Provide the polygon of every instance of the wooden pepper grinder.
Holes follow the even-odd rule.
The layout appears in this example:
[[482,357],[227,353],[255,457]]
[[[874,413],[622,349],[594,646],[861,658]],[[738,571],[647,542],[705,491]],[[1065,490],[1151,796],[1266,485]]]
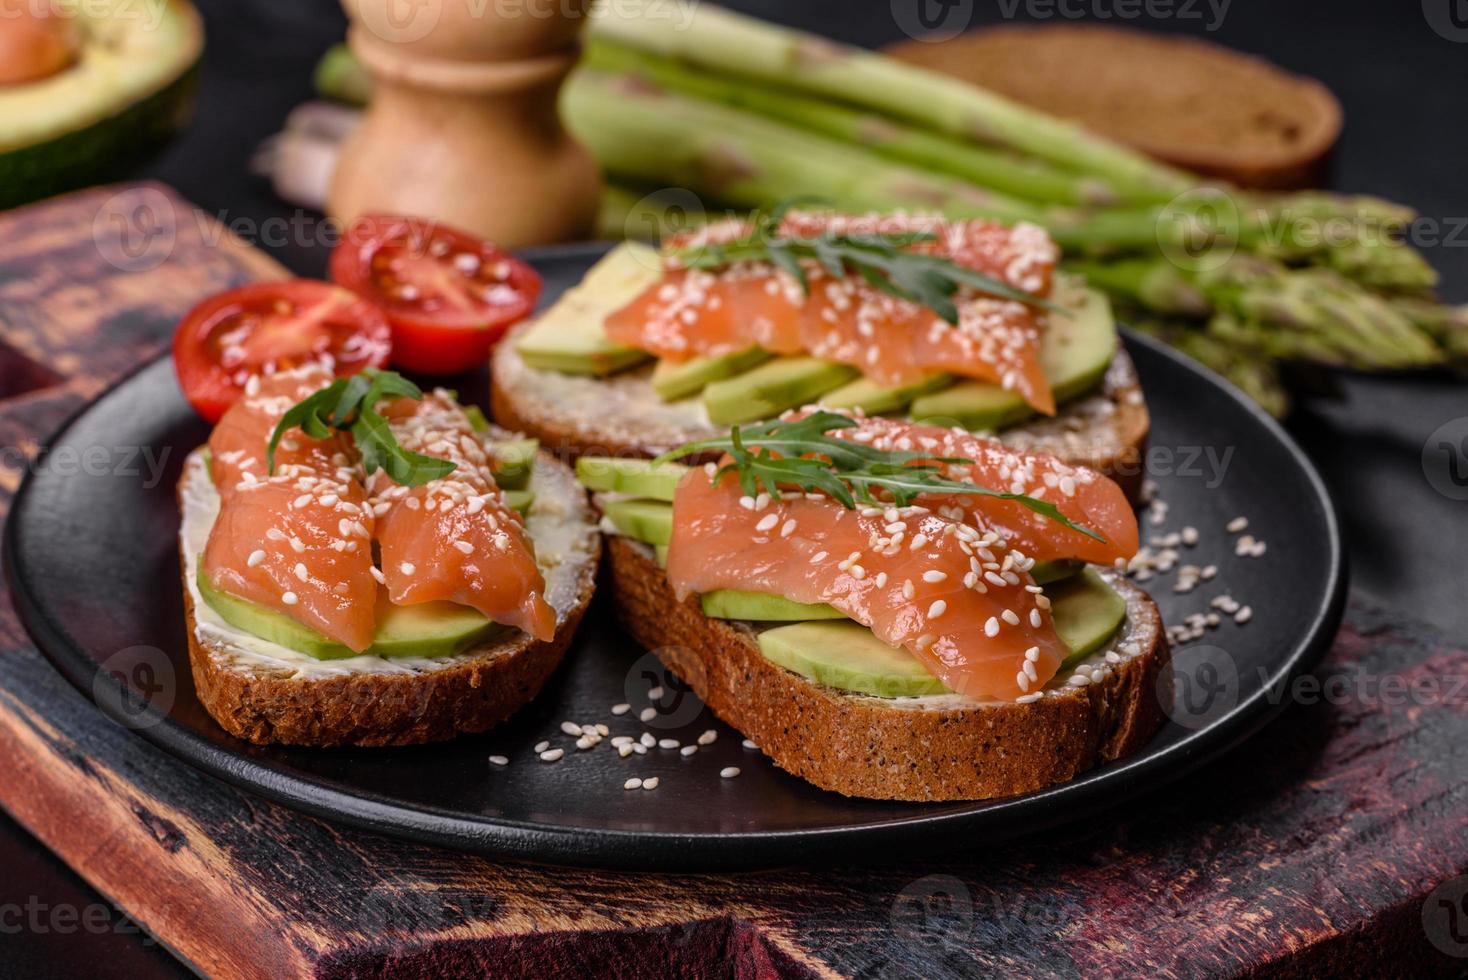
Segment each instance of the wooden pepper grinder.
[[384,211],[441,220],[509,248],[590,237],[601,193],[595,160],[565,130],[556,111],[559,88],[579,56],[579,36],[590,0],[342,0],[351,22],[349,44],[375,82],[366,119],[345,144],[329,193],[327,212],[344,223],[365,212]]

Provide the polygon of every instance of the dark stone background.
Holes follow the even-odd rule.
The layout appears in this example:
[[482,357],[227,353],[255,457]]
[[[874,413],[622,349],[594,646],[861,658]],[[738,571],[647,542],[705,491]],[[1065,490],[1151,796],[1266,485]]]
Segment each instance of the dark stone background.
[[[1459,186],[1468,158],[1468,124],[1461,97],[1468,79],[1468,29],[1436,31],[1458,0],[1338,0],[1330,5],[1304,0],[1234,0],[1221,8],[1204,0],[947,0],[947,14],[980,23],[1088,15],[1160,30],[1204,36],[1326,81],[1346,107],[1346,130],[1334,164],[1333,187],[1409,202],[1420,211],[1419,240],[1443,274],[1446,296],[1468,302],[1468,199]],[[1302,397],[1289,427],[1320,466],[1336,497],[1350,544],[1353,586],[1436,626],[1459,641],[1468,637],[1464,558],[1468,545],[1468,504],[1437,493],[1424,476],[1424,446],[1440,424],[1468,415],[1468,386],[1448,376],[1373,378],[1335,375],[1311,380],[1311,393]],[[164,180],[220,219],[247,228],[292,214],[248,168],[251,152],[311,90],[310,71],[321,50],[344,33],[341,12],[330,0],[200,0],[209,37],[197,120],[141,174]],[[39,932],[24,925],[27,907],[86,906],[104,901],[12,821],[0,814],[0,913],[0,942],[0,975],[34,977],[183,975],[186,971],[114,913],[107,934]],[[865,46],[897,41],[918,0],[729,0],[729,5]],[[269,250],[298,273],[316,275],[324,268],[325,249],[294,241]],[[1427,463],[1446,474],[1449,459],[1433,448]],[[1175,11],[1171,17],[1123,16],[1133,11]]]

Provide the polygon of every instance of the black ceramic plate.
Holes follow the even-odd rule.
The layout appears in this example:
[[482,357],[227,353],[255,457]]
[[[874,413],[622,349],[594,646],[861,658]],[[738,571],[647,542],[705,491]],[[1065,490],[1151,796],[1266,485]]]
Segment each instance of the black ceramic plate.
[[[197,702],[188,666],[175,542],[178,519],[173,487],[184,456],[208,434],[183,401],[166,358],[147,365],[82,411],[49,443],[49,455],[25,482],[14,504],[5,542],[13,595],[32,636],[65,676],[106,711],[164,749],[220,778],[316,815],[434,844],[550,862],[646,869],[753,866],[919,850],[933,842],[982,841],[1043,829],[1128,800],[1144,787],[1181,774],[1241,740],[1273,713],[1281,686],[1325,648],[1338,625],[1343,595],[1342,547],[1332,506],[1317,474],[1278,426],[1209,373],[1146,340],[1128,337],[1155,421],[1148,466],[1169,509],[1165,525],[1142,524],[1147,535],[1197,526],[1202,541],[1181,560],[1220,566],[1219,577],[1188,595],[1173,594],[1171,574],[1149,583],[1169,623],[1201,609],[1226,587],[1254,610],[1248,626],[1225,624],[1179,654],[1181,708],[1142,753],[1041,793],[993,802],[916,805],[853,800],[823,791],[780,771],[689,698],[674,708],[675,686],[665,682],[667,719],[654,727],[635,720],[657,671],[656,661],[620,634],[605,602],[598,600],[560,672],[540,697],[508,724],[489,733],[435,746],[386,750],[315,750],[253,747],[219,730]],[[563,720],[609,723],[614,733],[652,733],[688,742],[711,727],[720,738],[690,758],[663,749],[622,760],[606,745],[578,753],[558,728]],[[578,280],[603,247],[589,246],[539,254],[548,300]],[[1269,547],[1263,558],[1236,557],[1224,524],[1239,514]],[[568,748],[567,758],[553,765],[537,761],[531,747],[544,738]],[[622,782],[630,775],[661,777],[656,791],[625,791]],[[634,703],[634,713],[614,718],[608,709],[623,700]],[[739,766],[742,776],[720,779],[725,766]],[[149,461],[163,458],[162,472],[150,477]],[[488,762],[501,753],[512,760],[506,768]]]

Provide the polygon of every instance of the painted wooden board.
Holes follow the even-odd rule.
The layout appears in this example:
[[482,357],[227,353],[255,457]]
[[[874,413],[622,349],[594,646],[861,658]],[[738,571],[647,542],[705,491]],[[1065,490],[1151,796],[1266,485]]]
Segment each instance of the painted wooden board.
[[[1110,816],[1036,840],[986,849],[983,841],[954,840],[950,856],[916,863],[890,853],[863,867],[797,868],[746,875],[631,875],[503,863],[387,840],[293,813],[199,775],[100,715],[44,662],[0,600],[0,805],[195,969],[222,977],[441,975],[836,977],[1031,975],[1312,976],[1339,974],[1460,975],[1468,965],[1468,656],[1358,598],[1331,653],[1280,719],[1227,758]],[[27,454],[102,385],[164,345],[179,312],[213,289],[281,271],[158,186],[92,191],[0,216],[0,381],[0,442],[10,449],[0,481],[0,506],[7,506]],[[120,252],[129,223],[98,224],[97,215],[139,213],[111,203],[118,193],[172,216],[173,240],[157,263],[140,242]]]

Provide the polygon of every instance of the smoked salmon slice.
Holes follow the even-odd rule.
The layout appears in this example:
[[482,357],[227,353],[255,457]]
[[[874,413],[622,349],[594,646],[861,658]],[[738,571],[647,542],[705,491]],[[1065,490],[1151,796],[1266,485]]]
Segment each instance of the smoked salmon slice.
[[372,555],[373,517],[355,457],[342,434],[318,441],[295,429],[277,446],[275,475],[267,474],[266,448],[271,432],[287,408],[332,380],[330,373],[316,366],[250,381],[243,396],[226,412],[209,440],[213,481],[221,497],[220,512],[211,530],[203,558],[203,570],[217,589],[276,611],[360,653],[372,644],[375,627],[374,603],[377,591]]
[[543,597],[545,582],[535,560],[534,548],[520,515],[510,507],[493,479],[492,460],[465,412],[445,394],[435,393],[421,400],[399,399],[380,407],[400,446],[409,451],[453,461],[456,468],[446,476],[411,488],[396,483],[380,470],[369,481],[377,527],[382,576],[392,602],[403,606],[444,599],[475,608],[493,621],[521,628],[542,641],[555,637],[555,612]]
[[[671,259],[662,278],[605,321],[609,338],[672,360],[727,354],[756,344],[776,354],[803,353],[854,366],[881,385],[907,385],[939,372],[986,380],[1018,393],[1039,412],[1054,415],[1055,399],[1038,360],[1045,315],[1029,305],[964,289],[956,298],[958,324],[950,324],[931,309],[888,293],[856,276],[835,277],[812,260],[804,263],[808,294],[795,277],[767,262],[740,261],[715,270],[681,267]],[[938,255],[1038,297],[1048,297],[1059,250],[1040,227],[1023,223],[1009,227],[981,221],[949,221],[925,216],[851,216],[792,213],[782,219],[780,237],[810,237],[820,234],[927,233],[934,239],[906,246],[912,251]],[[730,220],[669,241],[671,249],[710,247],[749,234],[750,224]]]
[[1050,501],[1063,516],[1103,536],[1103,541],[1028,509],[1022,502],[982,495],[945,492],[921,493],[906,506],[867,503],[850,510],[828,495],[787,490],[778,498],[746,495],[732,471],[713,483],[706,468],[694,468],[680,481],[675,494],[666,574],[679,597],[722,589],[773,593],[798,602],[827,603],[869,628],[887,644],[909,650],[952,690],[970,696],[1013,700],[1036,691],[1052,678],[1068,651],[1055,631],[1047,598],[1029,573],[1036,560],[1073,559],[1109,563],[1135,554],[1138,536],[1135,517],[1119,488],[1104,476],[1045,455],[1016,452],[991,439],[897,420],[856,416],[854,426],[827,430],[833,437],[860,442],[882,452],[928,454],[947,479]]

